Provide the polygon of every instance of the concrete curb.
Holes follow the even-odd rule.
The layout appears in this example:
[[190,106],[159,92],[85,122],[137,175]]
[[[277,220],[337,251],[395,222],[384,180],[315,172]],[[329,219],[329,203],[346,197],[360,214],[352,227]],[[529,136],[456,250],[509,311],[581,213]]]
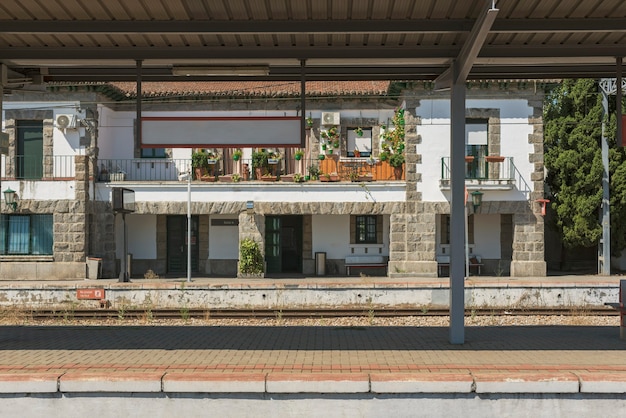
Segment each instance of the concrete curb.
[[134,372],[96,373],[70,372],[61,376],[59,380],[59,392],[162,392],[162,381],[163,373]]

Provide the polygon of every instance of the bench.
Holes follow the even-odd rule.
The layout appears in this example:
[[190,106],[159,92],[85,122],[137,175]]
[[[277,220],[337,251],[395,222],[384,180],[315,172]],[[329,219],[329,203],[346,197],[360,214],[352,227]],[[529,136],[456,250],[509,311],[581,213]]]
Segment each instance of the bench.
[[[438,272],[438,276],[443,276],[444,269],[447,269],[449,273],[450,261],[450,256],[440,255],[436,257],[437,263]],[[469,272],[470,270],[470,274],[473,268],[477,274],[481,276],[481,267],[483,266],[480,256],[474,255],[470,257]]]
[[384,256],[380,255],[357,255],[353,256],[347,256],[345,259],[346,275],[350,276],[351,268],[386,268],[387,266]]

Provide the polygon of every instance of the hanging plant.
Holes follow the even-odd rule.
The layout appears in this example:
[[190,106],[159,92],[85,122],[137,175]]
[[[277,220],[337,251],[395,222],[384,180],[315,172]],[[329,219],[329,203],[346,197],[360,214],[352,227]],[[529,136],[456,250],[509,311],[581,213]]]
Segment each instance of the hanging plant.
[[363,129],[360,127],[356,127],[358,128],[354,129],[355,134],[359,137],[362,137],[363,135]]
[[332,145],[333,145],[333,148],[339,148],[339,140],[335,140]]
[[310,116],[306,118],[306,124],[309,128],[312,127],[314,122],[311,116]]
[[319,160],[323,160],[325,159],[325,155],[323,154],[319,154],[318,157]]
[[242,150],[240,149],[236,149],[233,153],[233,160],[235,161],[239,161],[241,159],[242,155]]
[[302,159],[304,155],[304,151],[300,149],[299,149],[295,151],[294,156],[295,160],[299,161],[300,160]]

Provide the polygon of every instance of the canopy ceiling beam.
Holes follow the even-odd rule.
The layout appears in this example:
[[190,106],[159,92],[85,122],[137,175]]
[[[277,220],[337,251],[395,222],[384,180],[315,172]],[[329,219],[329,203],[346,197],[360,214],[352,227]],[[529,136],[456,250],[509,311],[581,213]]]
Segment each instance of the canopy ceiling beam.
[[[243,20],[222,21],[210,20],[164,21],[152,20],[148,21],[136,20],[121,21],[93,20],[0,20],[0,33],[21,34],[43,33],[66,34],[228,34],[334,34],[361,33],[448,33],[471,32],[474,23],[473,19],[361,19],[311,20],[277,20],[265,21]],[[491,33],[577,33],[626,31],[626,18],[583,18],[539,19],[508,19],[492,24]]]
[[456,71],[453,72],[452,66],[442,73],[435,81],[435,89],[449,88],[454,84],[466,80],[474,63],[480,52],[499,11],[494,5],[496,1],[488,0],[485,13],[480,14],[473,27],[459,54],[455,60]]

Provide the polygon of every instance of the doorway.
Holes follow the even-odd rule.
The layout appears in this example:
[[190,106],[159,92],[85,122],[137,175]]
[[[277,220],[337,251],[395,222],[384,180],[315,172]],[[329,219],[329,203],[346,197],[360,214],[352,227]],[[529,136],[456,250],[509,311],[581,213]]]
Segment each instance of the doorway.
[[23,179],[41,179],[43,176],[43,121],[29,120],[16,120],[17,146],[17,169],[16,178]]
[[[186,215],[171,215],[167,217],[167,274],[182,274],[187,272],[187,253],[188,249],[187,228],[187,219]],[[197,273],[199,263],[198,228],[198,217],[192,215],[191,222],[191,269],[192,273]]]
[[303,221],[301,215],[287,215],[283,216],[267,216],[265,224],[265,260],[267,264],[267,273],[271,274],[290,273],[302,274],[302,257]]

